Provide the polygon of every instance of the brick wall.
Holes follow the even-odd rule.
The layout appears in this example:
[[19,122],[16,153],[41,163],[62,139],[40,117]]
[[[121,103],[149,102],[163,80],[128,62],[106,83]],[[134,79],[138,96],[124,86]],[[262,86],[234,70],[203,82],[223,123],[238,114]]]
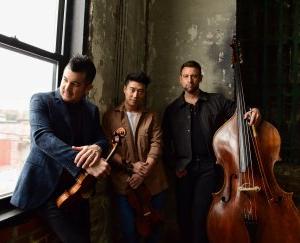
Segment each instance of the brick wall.
[[[20,220],[16,220],[15,219],[16,223],[10,223],[10,226],[0,228],[0,243],[58,243],[60,242],[57,238],[45,224],[45,223],[36,216],[32,215]],[[95,195],[91,198],[90,203],[91,208],[90,212],[91,216],[91,239],[93,243],[111,243],[111,234],[110,232],[111,222],[110,218],[111,214],[110,202],[107,189],[106,182],[105,180],[101,180],[97,183]]]
[[14,226],[10,226],[4,227],[0,229],[0,242],[3,243],[59,243],[59,241],[55,236],[37,217],[33,216],[27,220],[23,223],[18,224]]

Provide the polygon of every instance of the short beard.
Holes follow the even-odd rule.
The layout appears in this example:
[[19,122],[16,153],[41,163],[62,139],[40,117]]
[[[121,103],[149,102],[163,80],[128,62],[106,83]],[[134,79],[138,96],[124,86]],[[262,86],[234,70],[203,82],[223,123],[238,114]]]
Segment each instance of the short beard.
[[199,88],[200,87],[196,87],[192,89],[189,89],[185,87],[184,90],[185,92],[193,94],[197,92]]

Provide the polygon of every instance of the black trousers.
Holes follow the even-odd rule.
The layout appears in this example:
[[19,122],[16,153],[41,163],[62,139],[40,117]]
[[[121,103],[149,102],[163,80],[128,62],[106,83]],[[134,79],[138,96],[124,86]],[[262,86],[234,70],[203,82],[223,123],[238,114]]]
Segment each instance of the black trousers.
[[53,197],[44,205],[38,209],[38,214],[43,218],[58,237],[63,243],[90,243],[90,227],[89,208],[89,204],[88,200],[84,200],[75,203],[70,207],[62,209],[57,208],[55,201],[55,197]]
[[181,242],[200,243],[204,243],[208,242],[206,230],[206,223],[208,211],[212,200],[212,192],[216,191],[217,180],[216,171],[212,162],[201,163],[201,161],[195,160],[190,163],[187,167],[187,175],[181,178],[177,178],[176,185],[177,212],[178,222],[181,233]]

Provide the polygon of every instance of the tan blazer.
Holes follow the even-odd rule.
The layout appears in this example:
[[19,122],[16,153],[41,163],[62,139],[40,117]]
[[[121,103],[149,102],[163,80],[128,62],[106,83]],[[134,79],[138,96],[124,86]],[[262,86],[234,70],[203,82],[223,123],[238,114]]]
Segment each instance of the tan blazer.
[[[132,134],[129,121],[126,114],[124,102],[121,105],[105,113],[103,119],[103,128],[107,138],[111,140],[113,131],[114,131],[120,127],[124,127],[127,133],[124,139],[122,139],[119,147],[117,148],[116,153],[119,153],[124,161],[131,163],[135,163],[138,161],[146,161],[148,156],[155,159],[155,163],[149,175],[145,178],[144,182],[149,189],[152,195],[159,193],[167,188],[167,182],[162,163],[160,158],[162,149],[161,138],[162,134],[160,125],[156,113],[147,110],[143,110],[136,129],[136,135]],[[122,194],[126,194],[127,182],[128,174],[122,170],[113,169],[111,175],[113,184],[117,193]]]

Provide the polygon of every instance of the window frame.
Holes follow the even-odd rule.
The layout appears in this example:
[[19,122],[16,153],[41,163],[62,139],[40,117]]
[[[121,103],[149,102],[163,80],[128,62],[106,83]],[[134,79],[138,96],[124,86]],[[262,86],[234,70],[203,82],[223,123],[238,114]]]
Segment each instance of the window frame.
[[[13,37],[10,37],[0,34],[0,47],[12,51],[38,59],[52,63],[58,66],[55,71],[54,69],[52,84],[56,88],[60,85],[60,78],[62,75],[64,66],[65,66],[70,56],[70,41],[72,40],[71,33],[72,28],[73,6],[72,1],[64,0],[59,0],[57,22],[57,28],[56,45],[55,52],[51,52],[26,43],[19,40]],[[11,194],[8,196],[0,199],[0,215],[4,213],[15,208],[15,207],[10,204]]]

